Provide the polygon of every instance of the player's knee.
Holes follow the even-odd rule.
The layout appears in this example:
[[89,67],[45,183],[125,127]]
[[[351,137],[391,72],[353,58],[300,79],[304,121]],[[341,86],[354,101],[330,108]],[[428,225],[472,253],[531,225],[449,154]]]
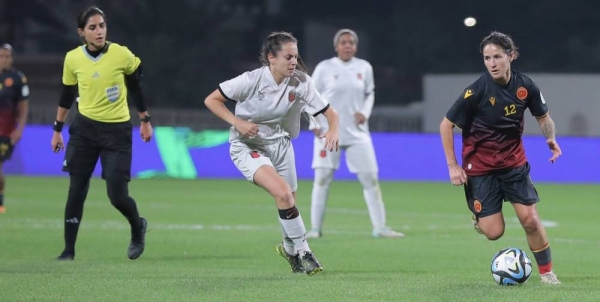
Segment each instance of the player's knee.
[[379,186],[377,173],[373,172],[362,172],[357,174],[357,176],[364,189],[374,189],[378,187]]
[[499,239],[503,236],[505,229],[504,221],[502,220],[497,220],[483,221],[483,219],[480,219],[478,225],[480,229],[486,237],[489,240],[494,241]]
[[72,195],[77,198],[79,197],[83,197],[87,196],[90,184],[90,177],[81,175],[72,175],[74,174],[70,175],[69,195]]
[[534,233],[539,231],[542,226],[540,221],[538,217],[535,215],[529,215],[525,217],[524,217],[520,220],[522,226],[526,233]]
[[503,236],[504,232],[504,229],[500,229],[496,230],[493,230],[484,232],[485,235],[488,240],[494,241],[499,239]]
[[115,180],[107,180],[107,194],[112,205],[117,205],[124,202],[128,199],[128,190],[127,185],[129,184],[125,181]]
[[275,199],[279,207],[284,208],[290,208],[295,205],[293,194],[289,186],[281,186],[271,191],[271,193]]
[[321,169],[319,168],[315,170],[315,174],[314,185],[317,186],[329,186],[331,183],[333,179],[333,170],[331,169]]

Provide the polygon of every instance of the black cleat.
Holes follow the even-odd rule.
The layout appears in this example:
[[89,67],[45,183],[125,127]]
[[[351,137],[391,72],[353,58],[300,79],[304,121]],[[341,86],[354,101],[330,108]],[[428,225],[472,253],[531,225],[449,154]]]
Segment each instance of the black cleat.
[[305,272],[310,276],[312,276],[317,273],[322,271],[323,269],[322,265],[319,263],[312,252],[305,252],[303,256],[301,256],[301,261],[304,271]]
[[56,259],[56,260],[61,261],[73,261],[75,256],[74,252],[63,251]]
[[299,255],[300,254],[293,255],[289,255],[285,250],[282,244],[278,244],[276,247],[276,250],[280,256],[284,258],[290,264],[291,270],[294,273],[304,273],[304,269],[301,262]]
[[134,260],[140,257],[144,251],[145,247],[145,236],[147,228],[147,222],[145,218],[141,217],[140,216],[140,220],[142,225],[140,231],[137,233],[132,235],[131,241],[128,250],[128,259]]

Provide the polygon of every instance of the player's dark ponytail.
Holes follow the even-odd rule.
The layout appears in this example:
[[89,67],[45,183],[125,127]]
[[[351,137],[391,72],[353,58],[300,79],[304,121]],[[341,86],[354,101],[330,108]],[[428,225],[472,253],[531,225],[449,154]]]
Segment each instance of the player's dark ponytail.
[[308,69],[305,64],[303,60],[300,55],[301,54],[298,54],[297,63],[298,61],[296,68],[297,69],[305,73],[308,73]]

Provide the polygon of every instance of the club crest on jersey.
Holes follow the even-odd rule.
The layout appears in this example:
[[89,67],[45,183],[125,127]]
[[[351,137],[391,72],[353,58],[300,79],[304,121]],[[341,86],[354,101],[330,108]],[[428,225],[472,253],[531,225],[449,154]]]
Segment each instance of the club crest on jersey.
[[14,80],[10,77],[9,77],[5,79],[4,82],[4,86],[8,87],[7,88],[12,86],[14,84]]
[[260,100],[263,100],[265,96],[265,93],[261,91],[258,91],[258,96]]
[[516,93],[519,100],[523,101],[527,98],[528,94],[528,93],[527,89],[521,86],[521,87],[518,88]]
[[250,154],[251,157],[254,158],[259,158],[260,156],[260,154],[256,151],[251,151]]
[[495,105],[495,101],[496,101],[495,97],[490,97],[490,99],[489,100],[493,107]]
[[290,91],[288,95],[288,98],[289,102],[294,102],[296,98],[296,92],[294,91]]
[[363,75],[360,73],[358,73],[357,76],[358,80],[362,80],[363,79]]

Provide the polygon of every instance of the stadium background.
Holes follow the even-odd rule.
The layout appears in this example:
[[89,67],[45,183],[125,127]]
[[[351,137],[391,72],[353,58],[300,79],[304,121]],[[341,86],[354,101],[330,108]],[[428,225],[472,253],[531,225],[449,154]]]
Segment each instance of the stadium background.
[[[0,42],[10,42],[16,50],[15,67],[26,72],[31,88],[29,124],[12,160],[3,167],[8,174],[5,195],[6,213],[0,216],[0,301],[516,301],[597,301],[600,296],[598,197],[600,193],[600,105],[597,88],[600,84],[600,2],[551,0],[457,1],[373,0],[369,1],[213,0],[0,0]],[[290,274],[288,265],[273,251],[282,234],[271,197],[242,178],[228,157],[227,126],[207,111],[202,100],[222,81],[257,67],[260,42],[272,30],[292,31],[298,38],[301,54],[311,71],[319,61],[333,56],[332,36],[341,27],[355,28],[360,37],[359,56],[373,63],[376,86],[376,104],[370,122],[380,166],[381,186],[389,226],[406,234],[403,240],[379,240],[371,237],[371,227],[360,184],[354,181],[337,181],[331,184],[324,237],[309,243],[326,269],[314,277]],[[502,248],[513,246],[529,251],[522,227],[508,204],[504,213],[506,228],[503,238],[494,242],[474,233],[462,188],[450,185],[437,127],[445,111],[465,87],[485,70],[478,48],[481,38],[494,29],[513,35],[522,55],[512,66],[532,76],[541,87],[557,127],[558,139],[565,154],[553,165],[547,162],[550,155],[533,117],[527,117],[525,143],[532,168],[532,176],[542,200],[538,209],[550,239],[555,270],[563,284],[552,289],[540,284],[537,268],[526,286],[508,289],[497,286],[490,275],[490,258]],[[149,145],[135,138],[131,193],[149,224],[146,252],[134,262],[125,258],[130,226],[108,201],[104,182],[98,176],[92,180],[77,246],[77,259],[70,264],[53,261],[63,247],[64,206],[70,180],[60,171],[64,153],[51,153],[50,141],[61,85],[62,62],[65,52],[79,44],[75,21],[78,11],[95,3],[108,14],[109,40],[129,46],[145,64],[144,86],[156,135]],[[307,226],[310,220],[312,138],[306,131],[294,142],[300,179],[296,202]],[[335,179],[354,180],[343,165]],[[465,27],[463,20],[470,15],[478,19],[475,27]]]
[[[375,1],[368,5],[352,0],[339,4],[333,2],[272,0],[256,1],[179,1],[177,6],[167,1],[21,1],[5,0],[0,3],[0,41],[12,43],[16,51],[15,66],[26,73],[32,90],[29,125],[48,125],[53,121],[61,85],[62,62],[65,52],[79,44],[75,22],[77,12],[87,5],[97,4],[107,13],[109,27],[108,40],[126,45],[143,60],[145,67],[144,88],[157,132],[155,143],[149,146],[136,145],[135,151],[141,165],[133,164],[138,177],[214,178],[239,176],[226,154],[225,124],[209,113],[202,100],[222,81],[259,66],[258,53],[262,38],[272,30],[292,31],[299,39],[300,52],[311,71],[318,62],[334,55],[331,39],[336,30],[342,27],[354,28],[360,35],[359,56],[371,62],[375,70],[376,102],[370,124],[374,137],[384,180],[445,180],[442,146],[434,135],[441,117],[463,88],[485,71],[478,49],[480,39],[494,29],[512,35],[522,54],[512,67],[532,75],[541,87],[556,122],[560,142],[564,142],[565,156],[554,166],[546,165],[543,160],[549,154],[539,142],[539,128],[532,117],[527,118],[526,129],[529,158],[534,162],[534,177],[543,181],[569,181],[600,182],[600,176],[588,170],[588,166],[599,166],[600,122],[596,119],[600,106],[595,88],[600,78],[596,73],[600,68],[600,37],[595,33],[600,26],[600,20],[591,13],[600,3],[592,1],[577,1],[582,5],[572,5],[563,1],[503,1],[501,5],[476,1],[430,1],[424,8],[415,1]],[[7,174],[59,175],[62,156],[46,152],[50,133],[47,127],[30,126],[26,129],[23,143],[18,147],[13,160],[6,165]],[[295,143],[301,180],[310,178],[311,135],[305,132]],[[476,17],[477,25],[467,28],[462,21],[469,16]],[[352,178],[343,165],[338,178]]]

